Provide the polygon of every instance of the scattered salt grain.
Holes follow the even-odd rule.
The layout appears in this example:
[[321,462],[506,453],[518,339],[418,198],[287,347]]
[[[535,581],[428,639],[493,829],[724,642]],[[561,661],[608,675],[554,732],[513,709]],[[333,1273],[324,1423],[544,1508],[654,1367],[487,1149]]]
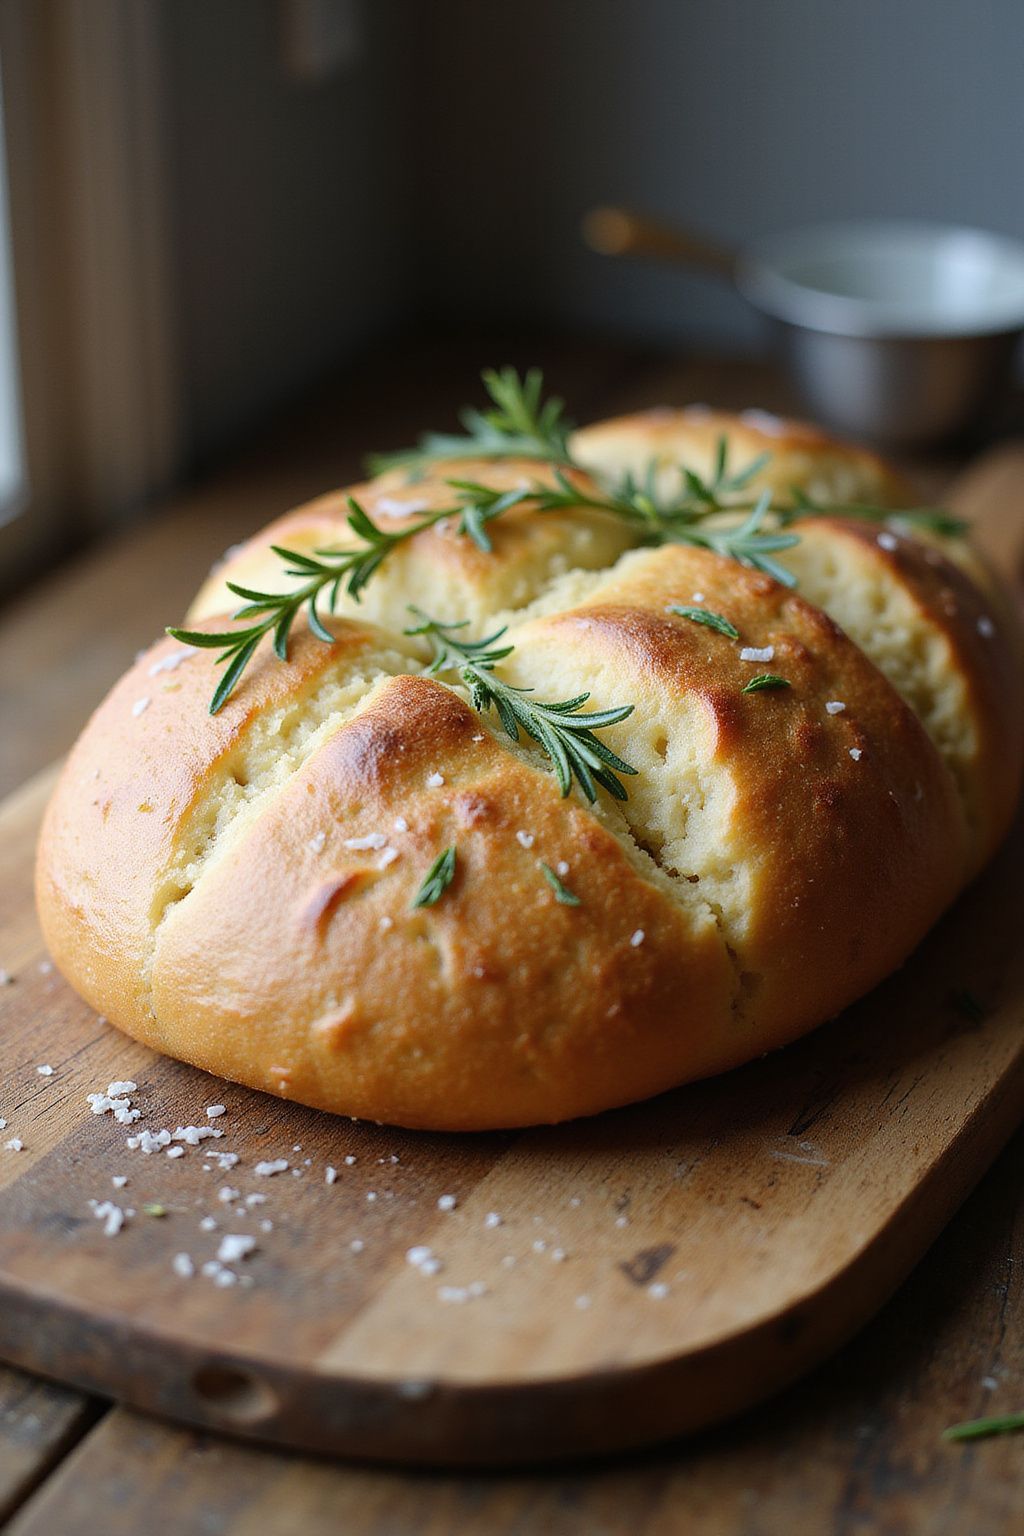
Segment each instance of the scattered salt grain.
[[363,1240],[358,1238],[352,1240],[349,1245],[350,1251],[357,1254],[363,1251],[365,1245]]
[[256,1249],[257,1245],[255,1238],[242,1234],[227,1234],[222,1237],[218,1250],[217,1257],[219,1262],[226,1264],[234,1263],[247,1257]]
[[128,1150],[141,1150],[144,1154],[149,1155],[170,1144],[171,1140],[171,1133],[165,1128],[154,1133],[144,1129],[139,1134],[127,1137],[126,1144]]
[[218,1192],[218,1198],[221,1203],[226,1204],[232,1203],[241,1198],[241,1191],[226,1185],[220,1188]]
[[387,840],[384,834],[375,832],[367,835],[345,839],[343,845],[346,849],[354,851],[377,850],[384,847]]
[[14,976],[6,969],[0,967],[0,986],[8,986],[14,984]]
[[148,708],[151,701],[147,695],[139,698],[133,703],[131,711],[133,717],[137,718],[143,714]]
[[886,531],[878,533],[876,541],[880,547],[890,552],[896,550],[899,542],[895,535]]
[[333,1185],[337,1178],[337,1171],[335,1167],[327,1165],[325,1169],[324,1182],[328,1185]]
[[859,761],[862,755],[862,749],[855,747],[851,747],[849,750],[849,755],[853,761]]
[[629,1218],[624,1214],[617,1216],[615,1223],[616,1228],[623,1228],[629,1225]]
[[262,1193],[253,1193],[245,1196],[245,1202],[246,1206],[251,1207],[256,1205],[265,1204],[267,1200],[267,1196]]
[[771,661],[775,654],[774,646],[769,645],[764,647],[745,646],[740,649],[739,656],[742,661],[762,663]]
[[220,1171],[225,1172],[234,1167],[240,1160],[239,1154],[232,1152],[227,1152],[209,1149],[205,1155],[211,1159],[211,1163],[204,1164],[204,1168],[209,1169],[215,1163]]
[[114,1188],[119,1189],[124,1188],[128,1182],[128,1177],[123,1175],[113,1175],[111,1181]]
[[353,1166],[356,1164],[357,1160],[356,1156],[352,1154],[347,1154],[344,1159],[345,1166]]
[[694,602],[699,603],[705,601],[705,594],[702,592],[693,592],[691,600]]
[[375,1203],[378,1198],[377,1191],[371,1190],[366,1192],[365,1200],[369,1203]]
[[444,786],[445,780],[442,774],[437,771],[433,771],[428,777],[426,781],[427,787],[434,788]]
[[486,1214],[484,1221],[484,1227],[490,1229],[497,1228],[503,1224],[503,1219],[499,1213],[493,1211]]
[[13,1137],[5,1143],[5,1150],[13,1152],[21,1152],[24,1148],[24,1143],[19,1137]]
[[632,947],[638,947],[643,944],[645,937],[645,931],[642,929],[638,929],[633,932],[630,939],[630,943]]
[[663,1299],[669,1294],[669,1286],[663,1282],[656,1282],[649,1285],[647,1288],[648,1295],[655,1299]]
[[119,1234],[123,1228],[127,1219],[127,1214],[124,1209],[111,1201],[98,1202],[90,1199],[89,1204],[95,1217],[103,1223],[103,1232],[105,1237],[113,1237]]
[[567,861],[561,859],[556,865],[556,872],[562,879],[570,874],[570,867]]
[[53,1076],[54,1070],[53,1065],[45,1064],[37,1066],[36,1071],[38,1075],[45,1077]]
[[417,1245],[407,1250],[406,1256],[407,1263],[424,1275],[431,1276],[439,1272],[442,1267],[441,1262],[429,1247],[424,1245]]
[[181,1252],[174,1255],[172,1262],[172,1268],[175,1274],[182,1278],[192,1278],[195,1273],[195,1267],[192,1258],[186,1252]]
[[845,702],[835,700],[831,700],[826,702],[825,706],[826,712],[830,715],[835,715],[844,712],[846,708]]
[[408,831],[408,822],[404,816],[398,816],[392,825],[395,832],[404,833]]
[[527,850],[532,848],[535,839],[533,834],[522,830],[516,831],[516,839],[520,846]]
[[0,1130],[6,1129],[7,1123],[5,1118],[0,1117]]
[[207,1118],[211,1120],[223,1116],[226,1112],[226,1106],[219,1104],[215,1104],[207,1107],[205,1111]]
[[276,1159],[267,1161],[262,1161],[256,1164],[253,1171],[256,1176],[269,1177],[288,1170],[289,1164],[286,1159]]
[[174,1160],[181,1158],[185,1155],[185,1148],[180,1145],[175,1145],[167,1148],[165,1155],[168,1158]]
[[394,926],[394,921],[392,917],[385,915],[379,919],[379,929],[383,932],[389,931]]
[[268,1219],[264,1219],[259,1224],[261,1232],[270,1233],[273,1229],[273,1221]]
[[390,845],[382,851],[378,866],[381,870],[390,866],[399,856],[399,850]]
[[977,621],[977,628],[979,633],[985,638],[992,638],[995,634],[995,626],[990,617],[986,615],[981,615]]
[[51,974],[54,969],[53,962],[47,958],[39,962],[38,968],[39,974],[45,976]]
[[548,1245],[545,1239],[537,1239],[532,1243],[532,1248],[535,1253],[542,1253],[546,1251]]
[[174,651],[154,662],[148,669],[148,675],[152,677],[174,670],[195,653],[189,649]]
[[322,829],[319,830],[308,840],[307,845],[310,851],[315,854],[320,854],[323,850],[326,840],[326,832]]
[[588,1309],[591,1305],[591,1296],[584,1294],[576,1297],[574,1305],[577,1309],[584,1310]]
[[555,1262],[562,1262],[566,1259],[567,1255],[566,1251],[561,1248],[554,1248],[551,1252],[550,1258]]
[[211,1232],[217,1229],[217,1222],[214,1217],[207,1215],[200,1220],[199,1224],[200,1230],[207,1232]]
[[206,1125],[202,1126],[179,1126],[172,1134],[172,1140],[183,1142],[188,1145],[195,1146],[205,1139],[222,1137],[225,1133],[221,1129]]
[[445,1194],[437,1199],[437,1208],[443,1212],[449,1212],[455,1209],[457,1204],[457,1200],[455,1196],[450,1194]]

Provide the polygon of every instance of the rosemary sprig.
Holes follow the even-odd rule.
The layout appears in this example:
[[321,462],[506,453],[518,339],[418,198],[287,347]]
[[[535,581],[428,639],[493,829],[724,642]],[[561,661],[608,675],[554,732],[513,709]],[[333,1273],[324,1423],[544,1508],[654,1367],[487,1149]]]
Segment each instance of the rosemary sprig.
[[1024,1430],[1024,1412],[1013,1413],[968,1421],[949,1427],[942,1432],[942,1439],[949,1441],[964,1441],[977,1439]]
[[570,463],[567,441],[570,425],[563,415],[563,402],[555,397],[543,401],[543,373],[533,368],[521,377],[511,366],[499,370],[484,370],[482,380],[493,407],[482,412],[472,407],[464,408],[459,417],[466,434],[425,433],[414,448],[370,456],[367,462],[368,473],[377,474],[396,467],[422,468],[433,461],[456,458],[494,458],[518,456]]
[[431,865],[417,894],[412,903],[414,909],[435,905],[450,885],[454,877],[457,860],[457,849],[454,844],[443,850]]
[[813,498],[798,486],[790,489],[791,505],[776,510],[780,527],[787,527],[799,520],[809,517],[840,517],[884,523],[914,531],[921,530],[952,538],[963,536],[969,528],[968,522],[943,508],[917,508],[903,509],[875,507],[869,504],[844,502],[825,503]]
[[472,539],[486,553],[492,549],[485,525],[531,495],[522,490],[500,492],[473,482],[447,481],[457,495],[457,505],[427,513],[407,526],[388,531],[378,526],[354,497],[348,497],[348,525],[358,542],[352,548],[315,550],[312,556],[276,545],[271,549],[285,564],[284,574],[299,583],[286,592],[267,592],[228,582],[228,590],[246,601],[232,616],[255,621],[240,629],[207,632],[168,627],[167,633],[185,645],[222,650],[216,662],[227,666],[210,703],[210,714],[216,714],[231,695],[264,636],[271,635],[274,652],[282,660],[287,660],[287,644],[294,622],[305,606],[311,632],[328,645],[335,640],[321,619],[317,606],[324,591],[327,610],[334,613],[341,585],[358,602],[365,586],[394,549],[415,535],[443,521],[457,518],[457,532]]
[[427,638],[434,654],[428,673],[457,672],[469,690],[473,707],[482,714],[493,707],[510,740],[518,743],[521,732],[536,742],[550,759],[563,796],[569,794],[574,777],[590,803],[595,800],[598,783],[620,801],[628,795],[617,774],[633,775],[638,771],[616,755],[595,736],[594,732],[622,721],[634,711],[632,704],[582,715],[579,711],[591,696],[588,692],[560,702],[534,700],[531,689],[518,688],[495,676],[495,666],[514,651],[513,644],[499,645],[506,631],[505,627],[476,641],[458,637],[457,632],[467,627],[467,621],[445,624],[434,620],[417,608],[410,609],[420,621],[404,633]]
[[[779,531],[767,522],[771,508],[771,494],[766,489],[749,508],[720,502],[723,485],[742,484],[760,465],[760,460],[730,479],[724,481],[722,468],[727,450],[724,438],[720,443],[714,480],[703,483],[691,470],[683,469],[683,491],[677,499],[657,496],[651,475],[641,484],[627,475],[615,489],[590,495],[572,485],[562,470],[555,471],[555,487],[535,486],[536,504],[544,511],[586,507],[607,512],[632,526],[642,542],[650,544],[681,543],[714,551],[767,574],[788,587],[795,585],[795,577],[772,556],[799,543],[799,535]],[[745,511],[748,515],[739,523],[708,522],[723,513]]]

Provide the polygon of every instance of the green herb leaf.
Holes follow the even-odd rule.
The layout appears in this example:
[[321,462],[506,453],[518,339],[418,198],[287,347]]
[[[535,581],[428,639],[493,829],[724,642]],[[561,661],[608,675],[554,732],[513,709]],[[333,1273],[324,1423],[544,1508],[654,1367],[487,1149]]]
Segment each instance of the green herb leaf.
[[145,1203],[142,1208],[145,1215],[156,1218],[164,1218],[167,1214],[167,1208],[161,1204],[155,1203]]
[[766,673],[755,676],[742,688],[741,692],[747,694],[767,690],[788,688],[792,685],[787,679],[775,674]]
[[482,412],[466,407],[460,417],[466,435],[425,433],[414,448],[370,456],[367,462],[368,473],[375,475],[402,465],[416,470],[439,459],[529,457],[558,462],[569,462],[567,440],[571,425],[563,417],[563,402],[555,397],[543,401],[543,373],[534,368],[522,377],[511,367],[483,371],[482,380],[493,407]]
[[556,901],[561,904],[574,907],[581,905],[581,900],[565,886],[553,869],[541,860],[540,867],[543,874],[548,883],[553,889]]
[[413,908],[429,907],[436,904],[452,882],[455,873],[457,858],[457,849],[455,845],[451,845],[440,853],[431,866],[412,904]]
[[739,640],[740,634],[736,627],[721,615],[706,609],[676,605],[669,605],[667,611],[672,614],[680,616],[715,630],[733,640]]
[[1016,1412],[1007,1415],[984,1418],[968,1421],[949,1427],[943,1431],[942,1438],[948,1441],[964,1441],[977,1439],[1024,1430],[1024,1412]]
[[349,496],[347,523],[358,544],[342,549],[317,549],[312,555],[274,545],[272,550],[284,564],[284,574],[298,583],[285,592],[266,592],[228,582],[228,589],[246,602],[232,615],[236,619],[254,619],[258,621],[242,629],[209,632],[170,628],[166,632],[185,645],[223,650],[217,662],[228,664],[211,700],[210,714],[217,713],[233,692],[262,639],[269,635],[277,658],[287,661],[289,634],[296,619],[305,607],[311,632],[323,643],[332,644],[334,639],[317,609],[318,600],[325,595],[327,611],[334,612],[341,586],[358,602],[364,588],[393,550],[422,531],[448,519],[456,520],[457,532],[473,540],[482,550],[491,551],[485,525],[533,495],[529,490],[500,491],[472,482],[448,481],[456,496],[455,505],[424,514],[411,524],[388,531],[378,526],[355,498]]
[[515,649],[511,644],[498,645],[506,632],[505,627],[477,641],[460,638],[457,632],[467,627],[466,621],[446,624],[436,621],[415,607],[409,608],[421,622],[404,633],[427,638],[434,653],[429,673],[456,672],[470,691],[472,706],[481,713],[493,708],[511,741],[519,742],[521,732],[535,741],[551,760],[563,796],[568,795],[575,777],[588,801],[596,800],[596,785],[600,785],[616,798],[625,801],[628,793],[617,774],[633,775],[638,771],[613,753],[593,732],[625,720],[633,711],[633,704],[585,714],[578,713],[590,697],[589,692],[557,703],[535,700],[530,689],[518,688],[495,676],[494,668]]

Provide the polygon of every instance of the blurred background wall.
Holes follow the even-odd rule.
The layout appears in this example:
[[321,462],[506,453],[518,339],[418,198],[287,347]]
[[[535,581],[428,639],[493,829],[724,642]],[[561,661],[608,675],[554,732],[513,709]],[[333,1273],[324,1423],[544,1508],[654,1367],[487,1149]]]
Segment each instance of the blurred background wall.
[[0,581],[148,503],[156,492],[206,465],[362,353],[416,327],[612,333],[670,347],[739,352],[762,347],[760,328],[735,295],[706,278],[593,256],[579,240],[580,216],[595,202],[621,202],[733,242],[814,220],[890,214],[975,223],[1024,237],[1024,2],[1017,0],[443,0],[0,0],[0,51],[10,222],[15,325],[0,343],[20,382],[6,434],[25,451],[11,473],[21,486],[0,509]]
[[296,79],[283,64],[281,0],[160,0],[173,200],[174,263],[192,449],[200,455],[370,336],[411,318],[493,319],[583,327],[741,351],[761,346],[759,327],[738,298],[709,280],[591,256],[579,242],[579,215],[595,201],[626,202],[738,243],[766,231],[820,219],[888,214],[972,222],[1024,236],[1024,3],[1013,0],[523,0],[323,0],[350,19],[351,54],[318,78]]

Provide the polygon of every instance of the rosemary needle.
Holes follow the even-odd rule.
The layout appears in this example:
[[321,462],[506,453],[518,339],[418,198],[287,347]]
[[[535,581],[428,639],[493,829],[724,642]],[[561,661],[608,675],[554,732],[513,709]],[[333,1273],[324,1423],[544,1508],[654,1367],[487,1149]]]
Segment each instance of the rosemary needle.
[[452,845],[442,851],[431,865],[417,894],[412,903],[414,909],[435,905],[451,884],[455,873],[457,858],[457,847]]

